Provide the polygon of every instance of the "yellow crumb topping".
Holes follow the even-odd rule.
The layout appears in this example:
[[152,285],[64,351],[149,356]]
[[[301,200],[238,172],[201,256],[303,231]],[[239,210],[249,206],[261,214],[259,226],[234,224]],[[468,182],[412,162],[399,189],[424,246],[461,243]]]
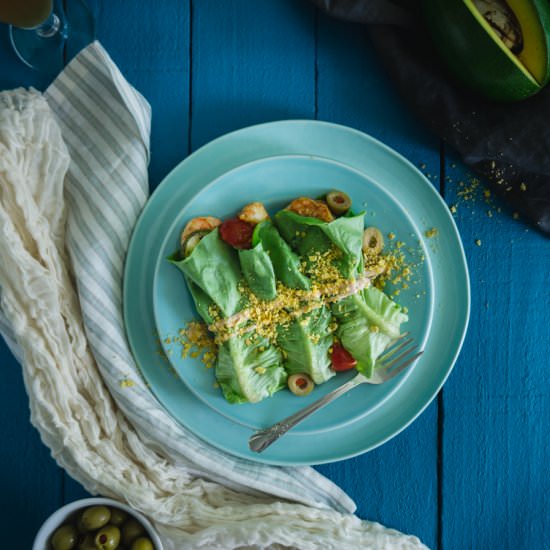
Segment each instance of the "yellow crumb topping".
[[184,359],[188,357],[195,358],[200,358],[201,362],[208,368],[213,367],[217,356],[217,347],[211,334],[210,333],[206,324],[199,321],[191,321],[178,331],[177,336],[168,337],[163,341],[178,345],[181,349],[181,358]]
[[[276,341],[279,328],[287,328],[293,320],[325,305],[336,302],[367,287],[375,275],[383,270],[380,260],[372,261],[364,275],[356,279],[345,279],[341,275],[336,262],[343,256],[339,249],[334,247],[326,251],[311,253],[301,267],[303,273],[311,279],[311,290],[292,289],[277,282],[277,297],[271,301],[260,300],[243,281],[239,288],[247,301],[247,307],[239,313],[227,319],[218,318],[207,328],[215,334],[215,343],[222,343],[233,335],[242,336],[251,333],[267,338],[271,343]],[[307,324],[307,319],[303,319],[299,322]]]

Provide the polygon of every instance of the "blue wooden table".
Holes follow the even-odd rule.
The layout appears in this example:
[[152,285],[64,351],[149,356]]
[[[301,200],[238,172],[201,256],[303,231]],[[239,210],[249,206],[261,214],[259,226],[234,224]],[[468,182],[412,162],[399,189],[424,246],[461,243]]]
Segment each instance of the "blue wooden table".
[[[91,4],[97,23],[97,35],[129,81],[147,97],[153,108],[151,182],[153,188],[173,166],[198,147],[228,131],[259,122],[292,118],[316,118],[352,126],[379,138],[421,167],[451,207],[458,204],[455,216],[466,249],[472,281],[472,311],[469,332],[456,367],[439,396],[413,425],[381,448],[351,460],[319,467],[320,471],[344,488],[358,504],[358,515],[415,534],[432,548],[550,549],[550,242],[483,195],[479,186],[472,200],[464,201],[461,182],[471,185],[471,176],[442,144],[413,118],[389,82],[362,27],[329,19],[301,0],[166,0],[162,2],[94,0]],[[2,342],[0,349],[2,381],[0,388],[0,548],[27,549],[45,517],[62,504],[85,495],[85,491],[58,468],[29,422],[28,403],[18,365]],[[20,65],[11,50],[6,26],[0,26],[0,89],[31,85],[43,90],[49,80]]]

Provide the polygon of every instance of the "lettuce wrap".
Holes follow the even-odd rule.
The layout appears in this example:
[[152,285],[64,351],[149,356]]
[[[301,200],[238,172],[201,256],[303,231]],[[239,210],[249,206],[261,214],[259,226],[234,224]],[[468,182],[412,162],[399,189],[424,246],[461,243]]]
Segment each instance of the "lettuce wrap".
[[[171,262],[184,274],[197,309],[202,318],[209,324],[213,322],[215,316],[212,306],[216,306],[221,317],[225,319],[237,314],[247,306],[247,301],[241,290],[242,273],[237,253],[220,238],[217,227],[204,237],[186,259],[170,258]],[[240,335],[235,328],[228,338],[220,344],[215,370],[216,377],[226,399],[232,403],[257,402],[271,395],[285,386],[287,374],[282,365],[281,353],[266,338],[256,335],[252,339],[248,333]]]
[[[336,374],[330,368],[331,363],[328,350],[332,342],[332,337],[329,327],[331,318],[330,309],[324,306],[298,315],[287,324],[278,327],[277,336],[277,344],[282,350],[284,358],[284,366],[288,374],[307,373],[316,384],[322,383]],[[265,251],[272,264],[276,279],[288,288],[300,290],[310,290],[311,282],[300,270],[300,259],[283,238],[271,221],[267,220],[259,224],[254,231],[253,241],[254,249],[259,246]]]
[[[377,360],[391,341],[400,335],[400,325],[408,319],[400,307],[381,291],[371,286],[334,303],[331,310],[338,322],[338,328],[336,334],[344,348],[357,360],[357,370],[367,376],[371,376]],[[275,222],[284,238],[307,260],[313,252],[325,253],[335,246],[341,253],[334,261],[334,265],[345,279],[352,279],[361,274],[364,268],[362,245],[364,226],[364,214],[343,216],[330,222],[303,216],[288,210],[282,210],[275,215]]]

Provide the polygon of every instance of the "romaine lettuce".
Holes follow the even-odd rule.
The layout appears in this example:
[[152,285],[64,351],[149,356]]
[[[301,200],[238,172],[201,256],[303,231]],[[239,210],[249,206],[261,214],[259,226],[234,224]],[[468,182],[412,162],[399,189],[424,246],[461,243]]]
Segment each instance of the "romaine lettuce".
[[353,216],[344,216],[329,222],[325,222],[316,218],[302,216],[291,211],[281,210],[275,216],[275,221],[279,230],[283,236],[302,256],[306,257],[312,251],[324,252],[334,245],[342,252],[341,258],[337,260],[337,266],[344,277],[349,278],[355,275],[362,264],[362,243],[364,224],[364,213]]
[[229,317],[241,310],[243,306],[243,298],[239,288],[239,284],[242,277],[237,254],[233,249],[221,239],[217,227],[204,237],[189,256],[181,261],[171,257],[170,261],[183,272],[187,279],[191,281],[196,285],[218,306],[224,317]]
[[[392,340],[400,335],[400,324],[406,321],[407,317],[399,306],[384,293],[373,287],[367,289],[348,297],[333,305],[332,310],[339,324],[337,335],[345,349],[358,361],[357,369],[369,377],[372,373],[377,359]],[[284,238],[306,259],[312,250],[323,252],[334,245],[342,252],[341,257],[335,260],[335,264],[342,276],[347,279],[355,278],[363,269],[362,244],[364,221],[364,214],[344,216],[328,223],[318,219],[301,216],[293,212],[284,210],[277,213],[275,217],[276,223]]]
[[285,361],[284,366],[289,374],[300,373],[307,373],[316,384],[323,383],[336,373],[330,369],[331,363],[328,350],[332,343],[332,336],[329,330],[329,325],[331,318],[330,308],[323,306],[302,315],[296,319],[287,327],[280,327],[278,334],[278,343],[284,351]]
[[[301,316],[293,321],[287,327],[279,327],[277,343],[283,351],[285,368],[289,374],[296,373],[307,373],[317,383],[322,383],[335,374],[329,369],[330,361],[328,354],[328,349],[332,341],[328,327],[331,316],[329,308],[324,307]],[[310,288],[310,280],[300,272],[300,259],[281,236],[271,221],[264,221],[256,228],[253,240],[264,246],[272,262],[277,278],[287,287],[296,289],[305,290]]]
[[256,228],[254,232],[253,242],[257,241],[262,244],[263,248],[268,254],[272,262],[276,278],[281,281],[284,285],[290,288],[306,290],[310,288],[310,282],[301,272],[299,268],[300,264],[299,257],[295,254],[287,243],[282,237],[271,221],[267,220],[259,224]]
[[253,338],[249,336],[233,336],[220,346],[216,367],[216,376],[225,397],[229,403],[256,403],[285,387],[287,375],[281,364],[280,354],[276,348],[270,345],[266,339],[261,337]]
[[276,287],[276,280],[273,265],[269,255],[263,247],[261,241],[252,248],[247,250],[239,250],[238,254],[242,272],[251,290],[259,299],[271,301],[277,296]]
[[358,361],[357,370],[367,376],[371,376],[377,360],[391,341],[399,336],[401,323],[406,322],[408,318],[399,305],[392,301],[386,294],[374,287],[368,287],[361,292],[348,297],[333,305],[332,310],[339,323],[337,335],[345,349]]

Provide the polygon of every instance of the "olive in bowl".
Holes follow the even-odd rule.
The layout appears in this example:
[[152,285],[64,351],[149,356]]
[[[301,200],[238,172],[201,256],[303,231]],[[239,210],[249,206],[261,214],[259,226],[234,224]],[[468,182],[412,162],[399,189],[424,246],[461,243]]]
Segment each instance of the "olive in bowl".
[[143,515],[126,505],[111,499],[101,498],[90,498],[73,502],[61,508],[46,520],[37,534],[33,546],[33,550],[163,550],[162,544],[158,534],[151,524]]

